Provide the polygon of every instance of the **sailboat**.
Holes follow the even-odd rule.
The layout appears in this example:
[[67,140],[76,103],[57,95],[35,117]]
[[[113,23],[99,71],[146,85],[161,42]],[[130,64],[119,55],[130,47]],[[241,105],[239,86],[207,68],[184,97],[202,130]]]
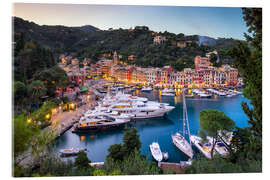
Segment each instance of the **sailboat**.
[[185,127],[187,122],[187,128],[189,137],[189,141],[190,141],[190,132],[189,128],[188,117],[186,107],[185,97],[185,93],[183,91],[183,134],[181,134],[178,132],[174,134],[171,135],[173,143],[175,146],[189,157],[192,159],[193,157],[193,152],[192,148],[191,143],[187,141],[185,138],[186,127],[185,129]]

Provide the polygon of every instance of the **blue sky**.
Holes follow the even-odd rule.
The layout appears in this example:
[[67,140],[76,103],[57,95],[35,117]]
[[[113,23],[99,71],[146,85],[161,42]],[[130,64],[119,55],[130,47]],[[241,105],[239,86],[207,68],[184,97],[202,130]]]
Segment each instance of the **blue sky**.
[[13,16],[14,15],[41,25],[59,25],[72,26],[91,25],[104,30],[111,28],[127,28],[134,27],[138,25],[144,25],[157,32],[166,30],[177,34],[182,33],[189,35],[197,34],[204,35],[216,38],[221,37],[240,39],[244,39],[243,33],[247,31],[243,17],[241,8],[217,7],[191,7],[169,6],[153,6],[101,5],[88,5],[82,4],[78,5],[74,4],[40,4],[16,3],[14,6]]

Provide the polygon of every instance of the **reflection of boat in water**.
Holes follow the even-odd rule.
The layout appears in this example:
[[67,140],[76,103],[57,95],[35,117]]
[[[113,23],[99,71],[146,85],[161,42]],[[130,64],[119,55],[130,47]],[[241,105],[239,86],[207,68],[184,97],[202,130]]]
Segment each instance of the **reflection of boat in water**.
[[185,125],[187,122],[187,127],[189,136],[190,138],[190,135],[188,119],[185,100],[185,95],[183,92],[183,135],[177,132],[177,133],[171,135],[173,142],[174,145],[180,150],[184,153],[191,158],[193,158],[193,151],[191,145],[185,138],[185,134],[186,130]]
[[87,151],[87,149],[85,148],[71,148],[67,149],[62,149],[59,151],[61,156],[73,156],[77,155],[80,151]]
[[160,149],[160,147],[158,143],[157,142],[153,142],[153,143],[149,145],[152,156],[155,160],[159,162],[162,161],[163,157],[163,155]]

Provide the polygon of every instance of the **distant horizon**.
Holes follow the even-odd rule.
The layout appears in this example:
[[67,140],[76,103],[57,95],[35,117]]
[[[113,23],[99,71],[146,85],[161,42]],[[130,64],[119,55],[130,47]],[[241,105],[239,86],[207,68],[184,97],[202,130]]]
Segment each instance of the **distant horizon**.
[[151,30],[157,32],[165,32],[165,31],[176,34],[182,33],[188,36],[193,35],[207,36],[215,39],[222,38],[231,38],[239,40],[245,40],[244,36],[244,32],[247,33],[247,28],[244,21],[241,8],[231,7],[204,7],[160,6],[149,6],[127,5],[104,5],[70,4],[49,4],[27,3],[13,3],[14,11],[13,15],[28,21],[33,22],[41,26],[43,25],[54,26],[56,25],[70,27],[77,27],[90,25],[102,30],[109,30],[109,28],[118,29],[120,28],[125,29],[135,28],[137,26],[146,26]]

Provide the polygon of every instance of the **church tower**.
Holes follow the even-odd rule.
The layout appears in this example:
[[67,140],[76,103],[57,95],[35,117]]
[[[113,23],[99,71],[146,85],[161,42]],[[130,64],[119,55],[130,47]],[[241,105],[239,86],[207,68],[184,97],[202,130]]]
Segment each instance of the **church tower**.
[[119,62],[119,57],[116,51],[114,53],[113,60],[113,64],[118,64]]

